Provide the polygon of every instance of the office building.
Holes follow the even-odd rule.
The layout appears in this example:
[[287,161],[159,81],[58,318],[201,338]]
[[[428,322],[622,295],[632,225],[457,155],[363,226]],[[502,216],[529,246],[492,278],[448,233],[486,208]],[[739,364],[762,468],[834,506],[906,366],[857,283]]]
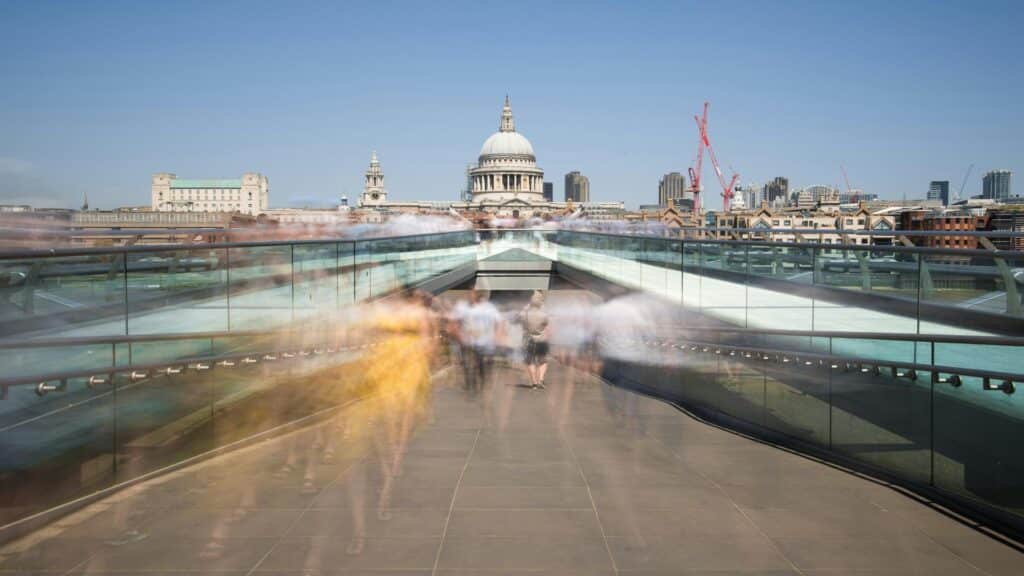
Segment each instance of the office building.
[[997,249],[1024,251],[1024,211],[1018,207],[1016,209],[1010,208],[1004,208],[988,211],[986,215],[988,219],[986,230],[1018,233],[1013,238],[991,238],[992,242]]
[[246,173],[239,179],[180,179],[173,173],[158,173],[153,175],[151,189],[151,207],[152,211],[171,212],[210,212],[239,213],[256,216],[265,211],[269,206],[269,186],[267,177],[257,173]]
[[764,200],[771,206],[779,206],[783,205],[788,201],[789,195],[789,182],[787,178],[779,176],[775,178],[765,185],[763,195]]
[[867,193],[860,189],[854,188],[846,192],[841,192],[839,195],[839,202],[842,204],[856,204],[860,202],[870,202],[878,199],[878,195],[875,193]]
[[678,205],[679,201],[687,197],[686,184],[685,176],[678,172],[672,172],[664,175],[660,180],[658,187],[658,204],[663,207],[668,206],[671,199],[674,204]]
[[554,193],[553,188],[553,182],[543,182],[543,191],[544,199],[548,202],[553,202]]
[[840,196],[838,190],[828,186],[822,185],[813,185],[798,191],[793,195],[792,205],[802,209],[814,208],[820,204],[840,204]]
[[565,175],[565,184],[564,193],[566,202],[571,201],[575,203],[586,203],[590,201],[589,179],[578,171],[573,171]]
[[983,178],[983,189],[982,198],[994,199],[999,200],[1010,198],[1012,194],[1011,189],[1011,172],[1008,170],[994,170],[986,173]]
[[949,206],[949,181],[931,181],[927,195],[927,200],[940,200],[943,206]]

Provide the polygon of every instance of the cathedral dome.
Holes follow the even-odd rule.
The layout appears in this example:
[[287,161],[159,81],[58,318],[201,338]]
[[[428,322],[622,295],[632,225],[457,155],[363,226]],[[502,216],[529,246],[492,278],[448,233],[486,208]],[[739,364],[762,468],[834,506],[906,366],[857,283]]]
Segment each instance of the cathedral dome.
[[470,188],[472,192],[472,201],[476,204],[489,206],[489,210],[496,210],[495,206],[501,206],[516,215],[520,207],[526,207],[544,203],[543,188],[543,170],[537,167],[533,148],[528,139],[516,132],[509,99],[506,95],[498,131],[489,136],[482,146],[477,164],[469,172]]
[[480,152],[480,158],[481,162],[490,157],[517,156],[528,156],[530,160],[535,160],[532,146],[527,138],[516,132],[508,95],[505,101],[499,126],[499,131],[492,134],[484,143]]
[[503,155],[527,155],[533,157],[534,153],[532,146],[528,139],[517,132],[512,131],[508,132],[499,131],[491,135],[484,143],[480,152],[480,156]]

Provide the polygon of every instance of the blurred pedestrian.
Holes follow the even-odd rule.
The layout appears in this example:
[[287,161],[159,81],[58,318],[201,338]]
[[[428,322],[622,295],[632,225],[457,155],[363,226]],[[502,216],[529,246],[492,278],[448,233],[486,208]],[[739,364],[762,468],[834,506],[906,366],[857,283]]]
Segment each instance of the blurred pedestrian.
[[497,342],[502,338],[503,323],[501,313],[489,300],[489,292],[472,290],[469,294],[469,301],[457,303],[451,314],[456,321],[465,388],[470,391],[480,391],[489,379],[490,369]]
[[545,308],[545,296],[543,291],[534,291],[528,304],[519,315],[519,320],[523,326],[524,342],[524,358],[532,389],[544,389],[547,367],[549,347],[549,318]]

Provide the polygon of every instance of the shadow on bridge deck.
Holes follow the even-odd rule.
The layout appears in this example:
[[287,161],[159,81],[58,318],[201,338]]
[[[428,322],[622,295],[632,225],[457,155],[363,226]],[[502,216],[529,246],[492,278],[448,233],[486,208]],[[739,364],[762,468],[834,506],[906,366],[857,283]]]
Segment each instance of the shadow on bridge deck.
[[[395,447],[382,435],[366,431],[384,426],[386,418],[350,407],[335,420],[243,449],[127,489],[0,550],[0,571],[73,573],[213,571],[229,574],[347,574],[383,571],[388,574],[677,574],[682,573],[751,574],[1016,574],[1024,561],[1023,554],[895,490],[820,463],[704,424],[661,402],[613,387],[575,369],[554,365],[546,392],[517,387],[526,378],[515,368],[499,367],[490,386],[475,396],[462,391],[455,369],[436,376],[431,406],[405,446]],[[356,436],[377,438],[361,445]]]

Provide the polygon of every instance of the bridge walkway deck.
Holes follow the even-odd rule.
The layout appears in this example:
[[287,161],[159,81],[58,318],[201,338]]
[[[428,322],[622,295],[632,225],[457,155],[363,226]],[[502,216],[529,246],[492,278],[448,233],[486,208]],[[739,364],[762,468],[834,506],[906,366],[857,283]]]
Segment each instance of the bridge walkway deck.
[[1020,574],[1024,554],[890,488],[824,464],[704,424],[663,403],[609,386],[581,371],[554,364],[545,392],[519,387],[526,378],[514,367],[497,366],[491,385],[478,394],[461,390],[457,368],[437,375],[429,408],[418,413],[421,420],[405,444],[400,429],[405,420],[372,409],[373,403],[351,405],[330,422],[267,441],[133,487],[94,504],[0,550],[0,573],[68,573],[371,574],[649,574]]

